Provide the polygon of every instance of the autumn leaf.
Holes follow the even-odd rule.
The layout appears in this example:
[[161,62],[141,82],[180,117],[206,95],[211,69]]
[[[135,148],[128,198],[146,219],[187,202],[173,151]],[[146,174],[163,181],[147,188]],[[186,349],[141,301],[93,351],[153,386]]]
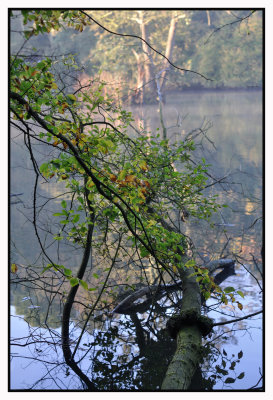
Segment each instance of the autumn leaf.
[[12,264],[11,265],[11,271],[14,275],[17,271],[18,269],[18,266],[14,263]]
[[114,182],[117,180],[117,176],[113,174],[110,174],[109,176],[111,181]]
[[140,189],[139,191],[138,189],[138,193],[140,197],[144,200],[146,200],[146,199],[142,191],[144,189]]
[[141,188],[141,192],[144,194],[147,194],[147,192],[146,188]]
[[125,181],[128,182],[134,182],[135,180],[135,176],[133,175],[126,175],[125,177]]
[[149,182],[147,181],[142,181],[141,183],[147,187],[148,188],[152,187],[151,186]]

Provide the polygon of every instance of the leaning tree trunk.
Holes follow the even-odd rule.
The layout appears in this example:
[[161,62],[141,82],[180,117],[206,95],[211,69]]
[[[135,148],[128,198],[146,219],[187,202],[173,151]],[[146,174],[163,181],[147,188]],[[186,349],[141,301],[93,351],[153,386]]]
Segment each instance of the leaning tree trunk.
[[[201,315],[201,297],[199,285],[196,281],[195,276],[190,275],[195,272],[192,267],[181,271],[180,275],[182,280],[182,285],[183,295],[180,314],[170,319],[167,325],[169,329],[171,336],[177,340],[177,348],[174,356],[167,370],[162,386],[162,390],[187,390],[198,367],[202,359],[202,337],[208,334],[211,330],[213,326],[213,321],[206,317]],[[221,260],[213,261],[206,266],[211,273],[218,268],[233,267],[234,263],[232,259]],[[219,283],[224,280],[219,277]]]
[[[174,356],[169,366],[164,380],[162,386],[162,390],[186,390],[190,384],[193,376],[200,362],[202,334],[197,321],[190,324],[187,322],[179,328],[179,318],[176,318],[177,321],[171,318],[172,324],[171,336],[176,337],[177,343],[177,348]],[[181,272],[183,296],[180,314],[181,317],[201,314],[201,298],[199,286],[194,277],[189,276],[195,271],[191,268]]]

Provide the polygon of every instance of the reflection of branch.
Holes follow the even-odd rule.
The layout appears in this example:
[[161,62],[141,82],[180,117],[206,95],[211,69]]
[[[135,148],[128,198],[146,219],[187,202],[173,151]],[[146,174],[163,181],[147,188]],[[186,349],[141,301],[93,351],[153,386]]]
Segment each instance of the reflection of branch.
[[[96,390],[94,385],[78,366],[73,358],[70,347],[69,340],[69,333],[70,317],[71,311],[77,291],[79,287],[79,284],[70,289],[64,308],[63,312],[62,331],[62,347],[65,360],[68,366],[70,366],[75,373],[83,380],[89,389]],[[83,257],[81,265],[77,274],[77,279],[82,279],[89,259],[91,247],[92,238],[94,223],[94,212],[91,218],[91,223],[88,228],[87,239]]]
[[246,390],[250,390],[255,388],[258,390],[259,389],[263,389],[261,388],[257,388],[256,387],[260,382],[263,378],[263,376],[261,376],[257,383],[253,386]]
[[213,324],[213,326],[217,326],[224,325],[237,322],[254,316],[259,314],[263,312],[262,310],[257,312],[256,312],[240,318],[236,319],[223,322],[221,322]]
[[[115,265],[119,250],[120,250],[120,246],[122,237],[120,234],[118,243],[115,254],[110,267],[107,275],[101,289],[99,294],[95,303],[92,307],[86,319],[81,333],[79,337],[73,353],[73,357],[74,357],[83,335],[88,322],[94,311],[103,293],[111,273],[114,266]],[[85,357],[89,350],[88,350],[82,359]]]
[[256,277],[245,265],[246,264],[244,264],[238,260],[238,258],[242,258],[238,255],[233,255],[236,257],[236,261],[241,265],[242,265],[245,270],[254,278],[262,293],[263,289],[261,286],[259,281]]

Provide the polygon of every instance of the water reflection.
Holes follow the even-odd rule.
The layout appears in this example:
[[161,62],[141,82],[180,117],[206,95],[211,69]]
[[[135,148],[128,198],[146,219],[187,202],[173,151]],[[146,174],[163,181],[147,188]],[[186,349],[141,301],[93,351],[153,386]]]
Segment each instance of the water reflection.
[[[208,304],[207,313],[216,321],[230,319],[260,310],[262,305],[261,290],[262,268],[260,252],[262,240],[262,116],[260,92],[186,93],[170,95],[164,110],[165,124],[171,138],[182,138],[191,131],[194,136],[199,128],[197,157],[205,157],[211,165],[211,170],[219,182],[207,189],[209,195],[218,194],[220,203],[229,205],[213,218],[210,224],[192,220],[183,225],[184,232],[191,237],[198,251],[199,263],[208,262],[211,258],[236,257],[236,275],[229,278],[224,284],[243,291],[246,297],[240,300],[244,307],[243,312],[231,306],[214,307],[213,298]],[[64,364],[60,344],[60,330],[63,302],[68,285],[57,276],[46,276],[37,284],[38,277],[45,262],[32,226],[33,214],[32,202],[33,186],[33,175],[30,161],[20,138],[12,136],[11,171],[11,193],[23,193],[19,199],[23,202],[11,205],[11,261],[20,265],[11,292],[12,316],[12,337],[11,388],[16,389],[24,388],[41,389],[85,389],[80,381]],[[158,390],[170,359],[175,349],[175,343],[169,339],[165,328],[167,315],[174,309],[155,310],[124,316],[110,314],[119,300],[119,275],[124,273],[120,266],[107,297],[107,306],[101,302],[95,318],[88,324],[79,351],[81,366],[101,390]],[[247,389],[259,382],[262,363],[262,349],[261,316],[233,324],[215,328],[213,335],[207,339],[207,351],[202,369],[203,376],[202,389]],[[53,229],[52,214],[60,205],[59,195],[65,188],[52,188],[44,182],[39,187],[40,194],[39,201],[43,206],[41,217],[50,233]],[[80,247],[72,244],[61,245],[49,243],[47,250],[50,256],[57,256],[59,261],[73,270],[77,268],[81,257]],[[72,341],[78,337],[90,307],[84,305],[94,302],[92,294],[87,298],[85,293],[81,292],[73,311]],[[139,120],[145,117],[145,124],[153,128],[160,126],[156,106],[147,106],[141,110],[133,109]],[[39,147],[40,161],[47,158],[47,149]],[[179,293],[174,293],[172,301],[178,303]],[[166,297],[161,306],[170,306]],[[43,240],[47,240],[46,233],[40,232]],[[90,278],[95,287],[97,278]],[[205,133],[209,123],[212,127]],[[92,257],[90,263],[96,264]],[[198,390],[194,383],[192,389]],[[48,198],[54,199],[47,203]]]

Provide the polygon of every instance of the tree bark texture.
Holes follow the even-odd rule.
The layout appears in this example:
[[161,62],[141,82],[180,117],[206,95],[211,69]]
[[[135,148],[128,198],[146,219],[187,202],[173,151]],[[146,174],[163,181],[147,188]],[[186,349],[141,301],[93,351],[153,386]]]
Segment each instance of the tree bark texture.
[[[146,59],[143,63],[144,70],[145,76],[145,83],[144,92],[144,103],[146,99],[148,102],[153,98],[151,97],[156,97],[155,68],[153,62],[151,49],[149,47],[143,40],[142,42],[142,50],[145,55]],[[144,20],[143,15],[143,11],[138,11],[141,36],[145,41],[149,43],[149,35],[147,25]]]
[[[177,334],[177,348],[174,356],[168,367],[161,389],[166,391],[175,390],[187,390],[191,383],[192,378],[202,359],[202,330],[199,323],[193,321],[188,324],[183,322]],[[183,297],[180,312],[180,317],[188,313],[195,313],[201,316],[201,297],[199,285],[196,281],[194,276],[190,276],[194,271],[193,267],[180,272],[182,283]],[[214,260],[206,266],[211,273],[218,268],[230,268],[234,267],[234,261],[230,259]],[[209,317],[207,322],[210,322]]]
[[[170,25],[168,36],[167,44],[166,45],[165,55],[171,62],[173,49],[174,48],[175,38],[176,27],[178,19],[177,18],[177,14],[178,13],[174,12],[171,20]],[[167,70],[165,69],[161,76],[161,93],[163,94],[164,92],[166,81]],[[166,59],[165,62],[164,68],[166,68],[170,65]]]
[[[200,353],[201,355],[202,335],[197,323],[192,323],[194,324],[182,326],[177,335],[177,348],[174,356],[169,366],[162,385],[162,390],[186,390],[190,384],[193,375],[201,360]],[[180,314],[187,311],[194,312],[201,315],[201,295],[199,286],[194,277],[190,276],[194,271],[192,267],[180,272],[182,283],[183,297],[181,307]]]

